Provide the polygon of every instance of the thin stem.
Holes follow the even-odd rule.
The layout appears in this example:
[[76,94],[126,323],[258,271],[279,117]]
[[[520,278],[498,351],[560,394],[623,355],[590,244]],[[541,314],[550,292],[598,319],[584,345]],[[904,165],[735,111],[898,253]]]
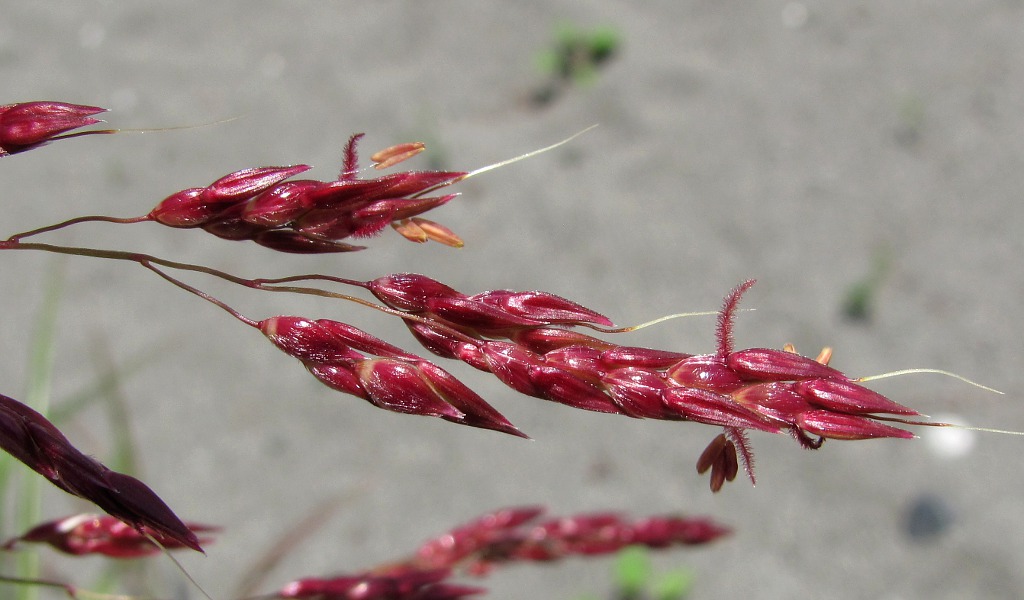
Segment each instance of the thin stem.
[[63,590],[68,596],[74,600],[84,600],[88,598],[99,600],[138,600],[137,596],[126,595],[122,594],[110,594],[78,589],[73,585],[57,581],[38,579],[14,577],[4,575],[0,575],[0,583],[7,583],[15,585],[33,586],[58,589]]
[[250,280],[257,285],[285,283],[299,281],[320,280],[369,289],[367,282],[338,277],[319,274],[306,274],[277,278],[258,278]]
[[[273,285],[277,283],[312,280],[327,281],[367,289],[369,283],[350,279],[319,274],[296,275],[279,278],[246,279],[211,267],[169,260],[142,253],[55,245],[31,242],[25,243],[14,240],[0,241],[0,250],[35,250],[54,253],[135,262],[155,272],[177,286],[219,306],[241,321],[257,327],[256,322],[238,313],[220,301],[197,289],[167,275],[152,265],[157,265],[173,269],[203,273],[242,286],[263,291],[290,293],[336,299],[352,302],[407,321],[417,322],[445,332],[469,343],[479,343],[479,339],[439,320],[421,316],[388,307],[350,295],[314,287]],[[672,318],[716,314],[710,311],[671,315],[640,325],[616,328],[606,328],[588,323],[575,323],[576,326],[588,328],[605,334],[626,333]]]
[[216,298],[165,273],[157,268],[150,261],[139,261],[139,264],[155,273],[172,284],[193,294],[223,309],[237,319],[255,328],[259,328],[258,322],[246,317],[223,302]]
[[283,292],[317,296],[344,300],[348,301],[378,310],[387,314],[402,318],[411,317],[415,320],[420,321],[424,321],[408,313],[386,307],[357,297],[318,288],[295,286],[282,286],[258,284],[252,287],[266,291]]
[[203,273],[240,285],[248,287],[260,287],[253,285],[251,281],[213,268],[192,264],[172,261],[141,253],[67,246],[38,243],[25,243],[14,240],[0,241],[0,250],[34,250],[60,254],[117,260],[140,263],[144,261],[170,268]]
[[150,220],[148,216],[144,216],[128,218],[122,218],[97,215],[91,215],[73,218],[66,221],[13,235],[8,238],[7,242],[18,242],[24,238],[60,229],[83,222],[106,222],[122,224],[145,222]]
[[72,585],[54,581],[6,576],[0,574],[0,582],[26,586],[34,586],[61,589],[71,598],[75,599],[79,598],[76,590]]
[[346,300],[409,321],[419,322],[436,328],[443,328],[446,332],[473,343],[479,341],[455,329],[433,320],[387,307],[353,296],[312,287],[266,285],[266,282],[308,279],[320,279],[364,287],[365,283],[333,277],[313,275],[288,277],[277,279],[246,279],[206,266],[167,260],[143,253],[64,246],[31,242],[27,243],[9,240],[0,242],[0,250],[33,250],[61,254],[135,262],[155,272],[177,286],[219,306],[247,324],[258,327],[256,322],[238,313],[220,301],[197,289],[171,277],[153,266],[157,265],[173,269],[203,273],[249,288],[274,292],[285,292]]
[[100,130],[90,130],[67,133],[51,137],[46,141],[62,139],[66,139],[91,135],[103,135],[119,133],[121,131],[117,129],[104,129]]
[[[273,285],[279,283],[314,280],[331,282],[368,289],[368,282],[319,274],[296,275],[279,278],[246,279],[211,267],[169,260],[142,253],[56,245],[30,242],[26,243],[15,240],[0,241],[0,250],[34,250],[62,254],[135,262],[155,272],[177,286],[221,307],[243,322],[258,327],[255,322],[201,291],[169,276],[152,265],[157,265],[178,270],[203,273],[242,286],[263,291],[291,293],[337,299],[352,302],[404,320],[424,324],[470,343],[479,343],[479,339],[439,320],[421,316],[388,307],[350,295],[314,287]],[[575,325],[608,334],[624,333],[648,326],[670,318],[716,314],[709,311],[673,315],[631,327],[605,328],[588,323],[578,323]]]

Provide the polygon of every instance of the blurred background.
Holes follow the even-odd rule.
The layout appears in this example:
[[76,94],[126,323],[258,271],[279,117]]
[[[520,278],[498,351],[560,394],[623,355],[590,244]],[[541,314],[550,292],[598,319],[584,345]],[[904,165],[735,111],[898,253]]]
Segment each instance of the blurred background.
[[[257,278],[316,272],[363,279],[404,271],[425,273],[468,293],[497,288],[540,289],[568,296],[627,325],[680,311],[715,310],[729,288],[756,277],[735,329],[738,347],[796,345],[805,355],[833,345],[833,366],[857,377],[917,366],[950,370],[1007,392],[1001,397],[937,375],[914,375],[877,381],[872,388],[932,416],[985,426],[1024,430],[1022,340],[1024,189],[1024,5],[1004,0],[917,3],[664,0],[647,2],[247,1],[5,3],[0,18],[0,103],[48,99],[108,107],[111,128],[153,128],[226,122],[181,130],[69,140],[0,161],[4,236],[84,214],[141,215],[167,195],[249,166],[309,163],[314,178],[335,178],[348,135],[365,131],[364,154],[403,141],[424,140],[429,148],[410,167],[472,169],[550,144],[596,123],[600,127],[554,151],[463,182],[461,197],[429,215],[463,236],[465,249],[410,244],[388,229],[362,253],[296,257],[155,225],[81,225],[39,241],[137,250]],[[8,252],[0,269],[1,392],[18,398],[25,390],[33,326],[48,282],[64,272],[51,398],[55,407],[121,368],[116,391],[129,411],[137,472],[184,518],[225,527],[206,555],[179,558],[215,598],[230,598],[258,557],[318,506],[340,498],[338,510],[264,578],[263,592],[294,578],[360,570],[411,552],[421,541],[496,507],[545,503],[556,514],[612,509],[635,515],[675,512],[710,516],[735,528],[734,536],[711,546],[656,555],[656,569],[689,568],[696,576],[691,598],[1017,598],[1024,594],[1023,482],[1016,466],[1022,439],[992,434],[945,436],[924,429],[915,441],[830,442],[810,453],[787,437],[753,434],[759,484],[738,480],[714,496],[692,466],[716,429],[591,414],[520,396],[464,365],[444,364],[535,440],[528,442],[429,419],[388,413],[325,388],[256,333],[133,265]],[[417,352],[403,326],[350,303],[249,292],[208,278],[186,278],[254,319],[283,313],[344,320]],[[501,599],[608,597],[610,560],[572,561],[556,566],[512,566],[481,582]],[[714,350],[714,318],[695,316],[629,334],[622,342],[701,354]],[[78,447],[106,461],[120,437],[97,401],[64,427]],[[89,586],[81,564],[42,553],[47,573]],[[160,565],[158,587],[179,598],[198,597],[168,563]],[[43,516],[55,517],[86,507],[47,487]]]

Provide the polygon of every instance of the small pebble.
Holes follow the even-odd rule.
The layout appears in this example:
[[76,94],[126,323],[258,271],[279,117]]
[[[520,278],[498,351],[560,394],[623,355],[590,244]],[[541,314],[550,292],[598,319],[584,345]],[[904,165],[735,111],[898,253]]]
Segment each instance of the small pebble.
[[905,515],[904,524],[904,531],[911,540],[919,542],[931,540],[946,532],[955,519],[950,505],[940,497],[930,494],[922,494],[915,499],[909,507]]

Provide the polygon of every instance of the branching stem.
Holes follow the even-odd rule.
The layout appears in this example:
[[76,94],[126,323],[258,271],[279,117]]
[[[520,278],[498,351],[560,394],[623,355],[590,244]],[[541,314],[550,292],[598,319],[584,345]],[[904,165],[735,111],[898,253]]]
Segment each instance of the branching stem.
[[30,242],[26,243],[15,240],[0,241],[0,250],[33,250],[59,254],[134,262],[156,273],[169,282],[220,307],[242,322],[258,328],[257,322],[239,313],[221,301],[198,289],[172,277],[154,266],[157,265],[177,270],[203,273],[245,287],[264,291],[292,293],[345,300],[409,321],[417,322],[437,328],[471,343],[479,341],[462,332],[437,321],[384,306],[353,296],[314,287],[272,285],[272,283],[308,280],[323,280],[366,288],[366,283],[347,279],[322,275],[303,275],[272,279],[246,279],[211,267],[169,260],[142,253],[56,245]]
[[73,585],[53,580],[24,578],[0,575],[0,583],[7,583],[15,585],[33,586],[63,590],[71,600],[138,600],[138,597],[129,595],[119,594],[110,594],[80,590]]
[[149,216],[145,216],[126,218],[122,218],[98,215],[88,215],[74,218],[55,224],[16,234],[8,238],[7,242],[18,242],[22,239],[32,236],[65,228],[66,227],[85,222],[105,222],[123,224],[127,224],[150,221]]
[[139,264],[155,273],[170,283],[203,299],[223,309],[237,319],[255,328],[259,328],[259,323],[243,315],[222,301],[205,292],[183,282],[171,276],[157,268],[153,264],[148,261],[142,260]]

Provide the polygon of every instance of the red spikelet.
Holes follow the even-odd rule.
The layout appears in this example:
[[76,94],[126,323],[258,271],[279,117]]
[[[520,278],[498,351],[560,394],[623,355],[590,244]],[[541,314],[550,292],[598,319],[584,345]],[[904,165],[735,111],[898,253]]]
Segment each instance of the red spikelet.
[[13,399],[0,394],[0,447],[66,492],[92,502],[111,515],[128,524],[140,532],[152,531],[191,549],[202,552],[198,538],[148,486],[133,477],[113,471],[76,449],[58,429],[36,411]]
[[43,145],[58,138],[62,134],[71,130],[102,122],[91,116],[108,110],[103,108],[52,101],[34,101],[0,106],[0,157],[26,151]]

